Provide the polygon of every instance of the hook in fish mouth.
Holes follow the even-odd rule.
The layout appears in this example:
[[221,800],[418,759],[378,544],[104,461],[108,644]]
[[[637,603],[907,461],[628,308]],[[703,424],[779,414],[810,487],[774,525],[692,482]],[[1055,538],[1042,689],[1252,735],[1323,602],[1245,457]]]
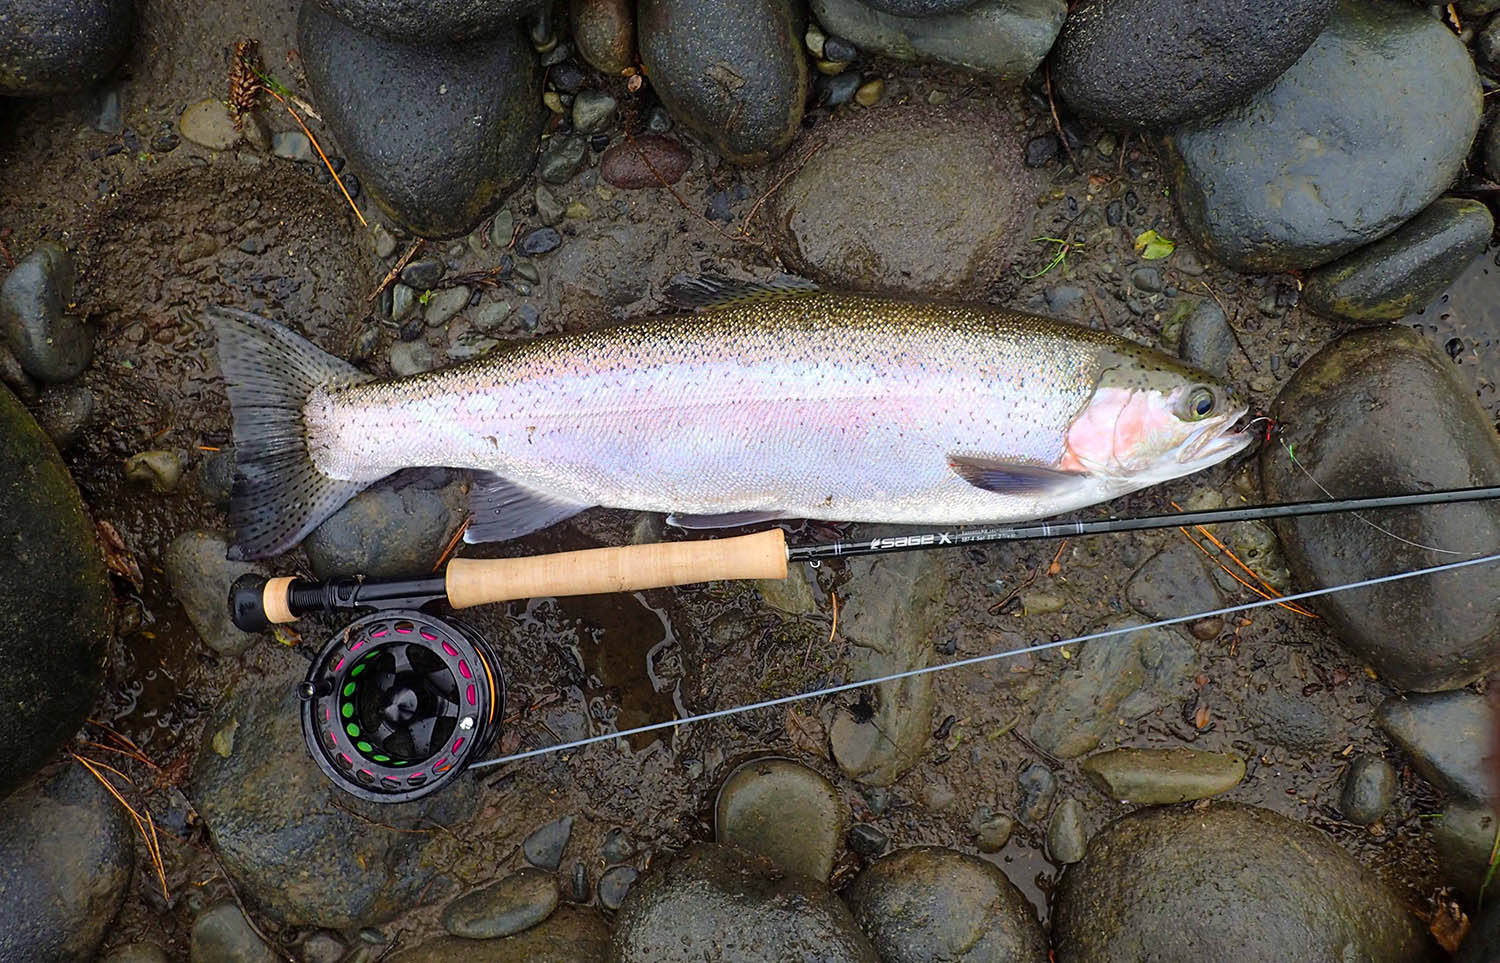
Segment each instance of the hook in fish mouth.
[[1183,465],[1200,464],[1205,467],[1223,460],[1253,444],[1257,437],[1254,427],[1262,417],[1250,417],[1249,406],[1241,406],[1237,411],[1220,419],[1208,422],[1193,432],[1180,444],[1178,459]]

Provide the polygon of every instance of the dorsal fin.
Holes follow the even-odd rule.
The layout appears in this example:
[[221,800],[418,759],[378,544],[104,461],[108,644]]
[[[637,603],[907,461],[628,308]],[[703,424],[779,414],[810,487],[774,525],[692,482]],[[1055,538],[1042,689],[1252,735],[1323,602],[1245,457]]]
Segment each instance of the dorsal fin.
[[723,277],[678,275],[671,280],[665,292],[668,301],[680,309],[696,312],[804,296],[821,290],[814,282],[793,276],[787,276],[764,282],[737,280]]

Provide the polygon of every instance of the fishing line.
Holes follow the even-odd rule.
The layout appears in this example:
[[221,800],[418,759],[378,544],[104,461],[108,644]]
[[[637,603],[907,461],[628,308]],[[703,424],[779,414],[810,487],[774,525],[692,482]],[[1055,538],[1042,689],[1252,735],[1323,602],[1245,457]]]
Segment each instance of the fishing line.
[[477,770],[582,748],[590,745],[668,729],[841,693],[869,686],[898,681],[939,672],[1137,632],[1254,610],[1290,601],[1297,601],[1500,561],[1500,553],[1367,579],[1350,583],[1160,620],[1141,625],[1112,628],[1067,639],[966,658],[933,666],[927,666],[756,702],[593,736],[471,763],[468,770]]

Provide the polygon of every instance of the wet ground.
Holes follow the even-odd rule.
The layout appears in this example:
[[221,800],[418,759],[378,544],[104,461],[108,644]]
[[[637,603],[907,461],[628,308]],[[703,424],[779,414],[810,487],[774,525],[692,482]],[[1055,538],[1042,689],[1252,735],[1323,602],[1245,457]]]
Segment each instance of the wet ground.
[[[382,372],[394,329],[370,298],[387,269],[333,186],[305,167],[246,150],[214,155],[186,143],[165,153],[150,146],[187,103],[224,93],[228,47],[241,38],[259,39],[269,70],[297,86],[292,3],[209,4],[148,3],[140,36],[120,83],[127,135],[93,131],[90,97],[0,105],[0,227],[17,257],[45,238],[61,239],[79,258],[79,306],[97,327],[95,361],[84,379],[99,401],[94,419],[67,459],[93,512],[118,528],[146,576],[139,595],[120,587],[125,628],[113,651],[103,719],[138,741],[174,783],[202,738],[198,721],[229,680],[244,672],[279,672],[301,659],[269,642],[242,658],[214,658],[196,639],[166,585],[161,553],[179,531],[224,524],[195,475],[228,436],[229,421],[200,308],[222,302],[293,322],[336,354],[374,345],[368,366]],[[513,603],[468,613],[503,653],[513,710],[524,709],[501,744],[528,747],[844,681],[847,644],[833,628],[831,594],[859,591],[838,563],[817,571],[819,612],[794,618],[768,608],[753,585],[719,584],[623,596]],[[1336,647],[1315,619],[1263,608],[1200,641],[1196,697],[1115,732],[1106,743],[1181,745],[1243,753],[1250,773],[1230,798],[1268,807],[1326,829],[1421,908],[1441,884],[1419,816],[1439,806],[1422,782],[1405,774],[1399,807],[1376,832],[1340,822],[1334,807],[1343,763],[1356,752],[1386,748],[1369,720],[1389,689]],[[1036,277],[1057,253],[1050,241],[991,290],[1000,303],[1039,311],[1048,289],[1081,288],[1066,315],[1152,344],[1182,298],[1221,302],[1241,344],[1229,360],[1229,378],[1260,407],[1338,328],[1297,308],[1295,277],[1244,277],[1197,262],[1184,238],[1149,145],[1130,140],[1101,155],[1100,131],[1085,131],[1076,152],[1087,176],[1050,166],[1054,187],[1039,199],[1031,236],[1072,239],[1065,260]],[[460,878],[475,882],[494,874],[525,832],[561,812],[581,813],[570,853],[592,853],[612,825],[657,849],[708,835],[716,783],[743,756],[775,750],[836,775],[833,763],[796,746],[782,710],[765,710],[608,748],[485,771],[486,803],[470,827]],[[575,182],[556,190],[563,203],[584,202],[591,216],[565,222],[563,248],[537,261],[543,280],[529,293],[486,287],[481,297],[536,306],[542,335],[651,314],[673,275],[715,272],[766,277],[777,265],[748,216],[769,184],[766,172],[725,169],[699,151],[677,191],[607,192]],[[898,844],[929,842],[971,848],[970,819],[979,807],[1016,812],[1018,771],[1029,761],[1055,764],[1063,788],[1086,802],[1090,830],[1123,811],[1086,786],[1073,764],[1046,759],[1024,739],[1040,693],[1073,655],[1066,649],[939,675],[934,739],[919,765],[879,804],[839,779],[858,819],[874,822]],[[1138,564],[1185,536],[1163,532],[942,554],[948,590],[935,661],[1075,636],[1127,610],[1123,587]],[[1499,413],[1495,253],[1413,322],[1457,358],[1489,410]],[[140,931],[185,952],[185,905],[222,889],[205,848],[172,840],[165,845],[175,899],[165,906],[142,871],[121,920],[120,940]],[[887,102],[998,97],[1039,133],[1051,127],[1045,102],[937,70],[887,68]],[[1246,459],[1121,500],[1117,513],[1257,500],[1256,468]],[[510,555],[625,542],[639,534],[635,515],[596,509],[554,530],[487,552]],[[1043,912],[1056,869],[1042,855],[1040,829],[1023,827],[996,858]],[[178,490],[164,495],[122,480],[121,460],[148,448],[176,449],[190,468]],[[1184,243],[1160,266],[1175,297],[1134,290],[1132,238],[1148,228]],[[1268,698],[1283,712],[1315,719],[1319,738],[1296,752],[1265,739]],[[428,244],[467,272],[494,267],[501,252],[460,241]],[[429,907],[386,928],[409,942],[434,919]],[[536,226],[528,182],[508,204],[518,224]],[[715,195],[728,193],[730,220],[709,220]],[[1026,598],[1061,600],[1054,611],[1027,611]],[[1256,532],[1218,532],[1230,544],[1254,544]],[[1254,564],[1276,582],[1274,548]],[[1104,211],[1118,198],[1126,217],[1110,226]],[[273,128],[291,128],[289,116],[266,113]],[[660,534],[660,519],[644,520],[645,536]],[[427,332],[441,352],[449,331]]]

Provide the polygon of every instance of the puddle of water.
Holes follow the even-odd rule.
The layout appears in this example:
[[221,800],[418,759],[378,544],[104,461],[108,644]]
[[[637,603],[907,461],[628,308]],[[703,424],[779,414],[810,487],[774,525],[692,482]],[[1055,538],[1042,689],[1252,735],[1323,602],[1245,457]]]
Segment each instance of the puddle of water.
[[1474,260],[1453,284],[1424,308],[1402,319],[1420,331],[1457,363],[1461,375],[1475,391],[1483,407],[1500,423],[1500,314],[1500,247],[1493,246]]

